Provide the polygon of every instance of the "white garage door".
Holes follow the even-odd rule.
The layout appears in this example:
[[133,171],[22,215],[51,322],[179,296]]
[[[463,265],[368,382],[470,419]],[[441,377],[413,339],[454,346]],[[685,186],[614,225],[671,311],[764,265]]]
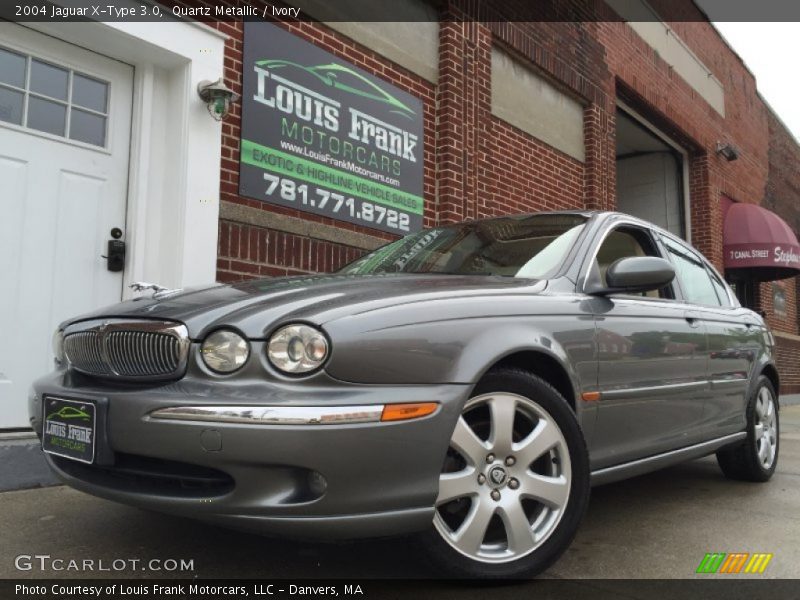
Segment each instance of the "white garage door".
[[110,272],[104,256],[113,227],[125,232],[127,183],[133,79],[133,67],[10,23],[0,23],[0,333],[0,428],[29,427],[26,400],[31,381],[52,369],[51,336],[59,321],[120,300],[122,291],[122,272]]
[[656,224],[681,237],[685,235],[681,190],[681,166],[673,153],[664,151],[628,157],[617,160],[617,209],[622,212],[633,215]]

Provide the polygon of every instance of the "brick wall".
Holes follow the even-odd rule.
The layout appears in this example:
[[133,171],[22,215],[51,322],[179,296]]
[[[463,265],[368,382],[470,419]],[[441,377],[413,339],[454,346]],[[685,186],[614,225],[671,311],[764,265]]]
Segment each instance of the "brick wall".
[[[499,23],[480,24],[469,20],[457,2],[443,2],[441,8],[439,85],[435,86],[319,23],[285,23],[281,26],[423,99],[424,119],[426,226],[494,215],[539,210],[588,207],[611,208],[614,203],[614,159],[613,81],[610,77],[599,41],[587,31],[596,29],[596,23],[544,22],[535,24]],[[393,235],[243,198],[238,195],[238,162],[241,106],[237,105],[223,127],[223,154],[220,201],[336,227],[345,232],[338,243],[221,218],[219,233],[218,280],[227,281],[259,276],[334,270],[367,250],[362,246],[347,244],[347,230],[386,240],[393,240]],[[491,50],[493,39],[532,64],[586,103],[586,163],[578,162],[491,115]],[[241,92],[243,23],[209,23],[231,37],[226,44],[225,81],[234,91]],[[270,244],[281,244],[272,251]]]
[[781,385],[781,394],[796,394],[800,393],[800,359],[800,337],[776,332],[777,354],[777,366],[780,377]]
[[437,97],[438,103],[438,151],[436,156],[438,171],[438,197],[432,200],[438,205],[438,222],[443,223],[506,214],[585,207],[584,165],[576,160],[508,124],[491,114],[491,61],[492,35],[505,36],[500,39],[518,55],[523,51],[532,52],[535,47],[529,39],[520,35],[518,28],[509,26],[494,34],[489,26],[465,20],[462,13],[446,14],[440,30],[440,67]]
[[[319,23],[285,23],[281,26],[423,99],[424,119],[426,226],[502,214],[585,207],[613,208],[614,180],[613,96],[606,93],[613,89],[599,43],[584,30],[596,28],[595,23],[558,23],[483,25],[466,19],[464,13],[445,4],[441,15],[439,80],[437,87]],[[587,135],[586,162],[581,163],[491,115],[491,50],[493,38],[567,87],[586,102],[585,127]],[[367,251],[362,247],[348,244],[346,232],[340,244],[222,218],[219,231],[218,280],[228,282],[246,278],[335,270]],[[238,196],[238,163],[241,107],[237,104],[223,126],[221,201],[328,225],[389,241],[392,235]],[[226,35],[225,83],[241,94],[243,23],[211,23]],[[575,41],[575,45],[563,45],[562,37]]]
[[792,135],[772,112],[768,110],[768,126],[770,142],[769,146],[768,165],[769,169],[767,186],[763,204],[767,208],[774,211],[784,219],[796,233],[800,232],[800,211],[798,205],[798,198],[800,198],[800,148]]
[[[772,112],[768,110],[769,149],[768,162],[768,178],[763,205],[783,218],[794,231],[796,235],[800,234],[800,152],[800,148],[792,135]],[[798,313],[797,300],[800,296],[800,276],[778,282],[785,290],[787,301],[787,314],[784,318],[775,314],[772,305],[772,291],[769,283],[765,285],[761,295],[763,302],[761,309],[767,312],[769,322],[775,329],[796,334],[800,333],[800,317]],[[796,362],[800,365],[800,353],[796,358]]]
[[232,282],[255,277],[270,277],[334,271],[363,255],[363,249],[281,231],[223,220],[221,219],[219,229],[219,245],[217,265],[217,279],[221,282]]
[[[375,239],[373,247],[396,238],[392,234],[242,197],[238,193],[239,149],[241,106],[235,103],[231,114],[222,125],[222,166],[220,190],[220,203],[229,203],[342,229],[341,242],[335,242],[235,221],[220,218],[217,275],[218,281],[231,282],[249,278],[335,271],[365,253],[366,248],[348,243],[348,232],[363,234]],[[424,144],[425,159],[423,193],[426,199],[425,226],[431,226],[436,220],[434,156],[435,89],[432,84],[323,25],[315,23],[294,22],[278,24],[299,36],[420,98],[423,102]],[[229,36],[225,50],[225,83],[238,94],[242,91],[243,24],[239,22],[215,22],[210,24]]]
[[537,140],[496,117],[490,117],[490,135],[486,144],[485,174],[479,184],[477,216],[482,217],[546,210],[580,209],[584,207],[584,164]]
[[[693,243],[722,271],[722,227],[719,198],[724,194],[738,201],[760,203],[766,189],[768,144],[767,111],[755,92],[755,80],[737,56],[729,50],[710,23],[696,22],[668,23],[672,28],[725,87],[725,116],[720,115],[708,104],[649,46],[627,24],[616,22],[599,23],[598,33],[607,51],[608,65],[616,78],[618,95],[681,145],[689,153],[691,235]],[[740,158],[733,163],[716,154],[717,141],[729,142],[740,149]]]

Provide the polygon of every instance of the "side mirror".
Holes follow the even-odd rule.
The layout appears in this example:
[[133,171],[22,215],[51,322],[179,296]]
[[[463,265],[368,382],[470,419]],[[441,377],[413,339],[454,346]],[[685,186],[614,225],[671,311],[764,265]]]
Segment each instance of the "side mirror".
[[597,295],[604,295],[616,293],[639,293],[659,289],[669,284],[675,278],[675,272],[671,263],[661,257],[630,257],[618,259],[608,267],[606,274],[606,287],[601,286],[595,283],[588,286],[586,293]]

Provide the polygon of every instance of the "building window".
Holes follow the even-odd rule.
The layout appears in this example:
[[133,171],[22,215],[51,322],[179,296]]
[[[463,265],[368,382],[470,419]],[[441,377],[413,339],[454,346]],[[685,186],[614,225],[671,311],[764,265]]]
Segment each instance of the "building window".
[[776,317],[783,319],[787,318],[787,304],[786,291],[782,284],[772,282],[772,300],[773,312]]
[[0,47],[0,121],[79,142],[101,147],[106,147],[108,113],[109,83],[62,66]]
[[757,282],[742,280],[730,280],[729,284],[732,288],[738,300],[741,305],[752,310],[759,311],[759,286]]

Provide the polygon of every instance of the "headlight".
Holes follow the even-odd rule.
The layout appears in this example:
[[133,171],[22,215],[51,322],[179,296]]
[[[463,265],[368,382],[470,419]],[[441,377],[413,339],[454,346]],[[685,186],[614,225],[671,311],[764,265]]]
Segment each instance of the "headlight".
[[213,371],[221,373],[231,373],[242,367],[246,362],[249,356],[250,350],[248,341],[235,332],[228,330],[218,330],[206,337],[201,346],[201,356],[207,367]]
[[65,359],[64,346],[64,337],[63,330],[58,329],[54,333],[52,339],[52,349],[54,356],[55,362],[59,365],[63,363]]
[[270,361],[277,369],[286,373],[295,374],[307,373],[318,368],[323,364],[329,353],[329,348],[327,340],[323,333],[313,327],[302,324],[296,324],[283,327],[273,334],[268,343],[267,354]]

